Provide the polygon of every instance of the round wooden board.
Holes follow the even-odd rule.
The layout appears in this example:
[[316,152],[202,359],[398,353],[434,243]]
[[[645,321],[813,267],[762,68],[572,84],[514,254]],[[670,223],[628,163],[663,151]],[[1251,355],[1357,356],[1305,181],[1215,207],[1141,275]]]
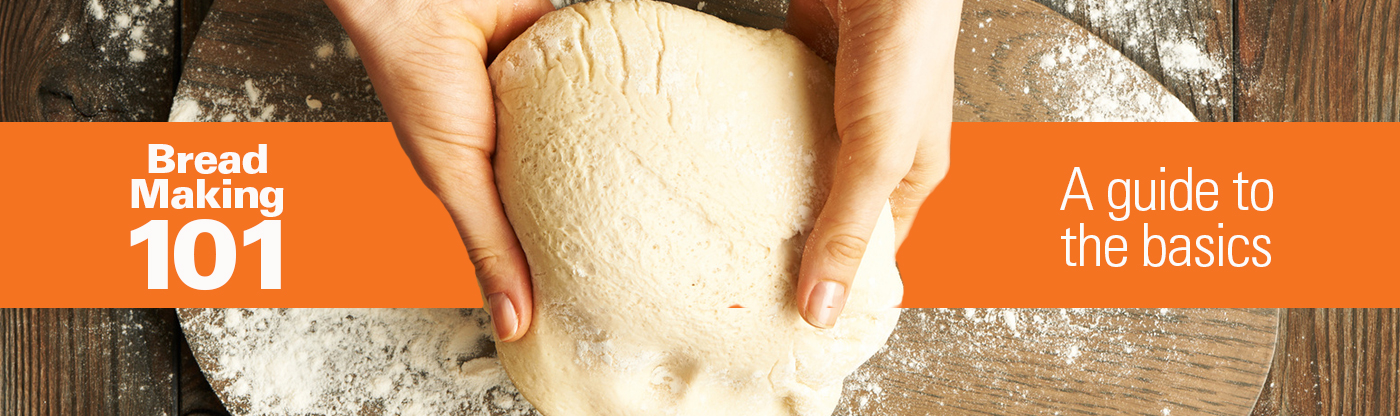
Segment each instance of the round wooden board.
[[[1036,414],[1128,415],[1248,415],[1269,369],[1277,328],[1276,309],[906,309],[887,346],[850,377],[837,415],[866,416],[945,414],[1027,415]],[[372,416],[396,414],[394,404],[432,414],[535,415],[503,375],[490,343],[487,314],[480,310],[393,310],[388,318],[357,310],[281,309],[277,310],[181,309],[181,323],[195,357],[221,399],[234,415],[279,414],[277,403],[302,403],[280,414],[324,413]],[[455,389],[448,399],[404,403],[411,389]],[[305,384],[268,382],[269,380],[352,380],[308,392]],[[379,377],[395,369],[418,378]],[[471,388],[465,380],[494,380]]]
[[[839,415],[901,415],[942,414],[1247,415],[1269,370],[1277,329],[1277,310],[1121,309],[1019,310],[907,309],[888,345],[848,380]],[[342,30],[321,2],[313,0],[266,2],[217,0],[188,58],[171,119],[199,121],[385,121],[383,112]],[[1019,0],[966,0],[957,61],[956,121],[1053,121],[1082,120],[1183,121],[1191,117],[1184,107],[1141,69],[1074,24],[1038,4]],[[235,415],[249,415],[247,386],[216,370],[233,357],[227,333],[257,333],[256,323],[244,321],[225,328],[226,310],[184,310],[179,313],[192,349],[216,390]],[[376,415],[375,408],[337,408],[326,413]],[[288,340],[269,336],[261,344],[273,349]],[[477,408],[476,414],[507,414],[487,405]],[[429,413],[454,413],[462,408],[451,408]],[[375,359],[409,359],[393,354]],[[284,392],[260,391],[273,397]],[[463,316],[485,315],[477,310]]]

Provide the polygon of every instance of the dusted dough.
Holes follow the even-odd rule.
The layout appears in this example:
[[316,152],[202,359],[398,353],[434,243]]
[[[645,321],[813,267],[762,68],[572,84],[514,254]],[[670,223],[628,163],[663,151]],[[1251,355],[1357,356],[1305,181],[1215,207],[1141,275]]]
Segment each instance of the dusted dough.
[[669,4],[641,1],[592,1],[549,13],[503,51],[489,70],[495,88],[498,122],[496,177],[507,214],[524,249],[532,272],[536,308],[533,325],[523,340],[497,344],[500,357],[515,386],[541,411],[548,416],[683,415],[830,415],[841,396],[842,380],[881,347],[897,323],[902,287],[894,262],[894,229],[888,206],[882,215],[837,328],[820,331],[803,322],[793,300],[801,248],[824,199],[838,145],[833,119],[833,75],[831,67],[789,34],[745,28]]

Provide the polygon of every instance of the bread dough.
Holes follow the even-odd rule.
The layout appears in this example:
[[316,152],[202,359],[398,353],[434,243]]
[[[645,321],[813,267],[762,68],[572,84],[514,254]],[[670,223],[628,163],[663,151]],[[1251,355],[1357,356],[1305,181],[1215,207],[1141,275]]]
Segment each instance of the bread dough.
[[894,229],[888,206],[883,212],[837,327],[818,331],[802,320],[793,300],[801,248],[824,199],[838,145],[833,119],[833,73],[831,67],[789,34],[740,27],[692,10],[645,0],[588,2],[547,14],[502,52],[489,71],[495,89],[498,120],[496,178],[506,211],[527,256],[534,284],[535,319],[527,335],[517,342],[497,344],[502,363],[518,388],[541,412],[549,416],[626,415],[830,415],[840,398],[843,378],[881,348],[898,319],[902,287],[894,262]]

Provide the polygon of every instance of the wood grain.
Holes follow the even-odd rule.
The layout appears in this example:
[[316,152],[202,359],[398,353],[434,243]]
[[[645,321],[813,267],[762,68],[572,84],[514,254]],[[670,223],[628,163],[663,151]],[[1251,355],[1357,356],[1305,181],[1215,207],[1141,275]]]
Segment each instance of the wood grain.
[[[844,416],[891,416],[929,414],[1029,415],[1056,412],[1063,414],[1158,415],[1165,411],[1175,414],[1245,415],[1251,410],[1267,372],[1277,331],[1277,310],[1193,309],[983,309],[979,310],[907,309],[885,348],[847,379],[845,396],[836,414]],[[224,377],[213,380],[222,398],[231,401],[233,414],[247,414],[251,406],[228,374],[228,365],[249,361],[249,345],[277,346],[289,342],[280,326],[312,311],[278,310],[276,318],[228,319],[229,309],[183,309],[179,314],[196,356],[205,368],[224,368]],[[324,391],[316,403],[350,408],[325,408],[330,413],[354,413],[362,403],[383,399],[369,390]],[[384,351],[395,351],[403,340],[399,334],[363,340],[362,360],[418,360],[424,357],[376,357]],[[345,377],[333,366],[319,366],[316,375],[333,379]],[[445,413],[458,403],[416,403],[422,406],[443,405],[447,408],[424,408],[425,413]],[[348,317],[345,322],[319,320],[322,330],[351,322],[372,322]],[[439,328],[400,327],[384,330],[411,333]],[[288,392],[262,391],[263,401]],[[397,314],[433,313],[428,311],[400,310]],[[486,313],[474,309],[468,314],[484,318]],[[263,374],[250,377],[273,377],[279,374]],[[489,342],[483,329],[481,342]]]
[[1128,57],[1180,99],[1202,121],[1233,121],[1233,66],[1230,61],[1233,54],[1233,10],[1231,0],[1036,0],[1071,19]]
[[[247,0],[225,0],[213,3],[191,48],[176,96],[176,117],[185,116],[179,121],[388,121],[358,56],[335,17],[321,0],[293,0],[270,2]],[[198,110],[178,111],[182,108]]]
[[14,416],[63,415],[122,415],[177,414],[177,390],[175,384],[175,315],[170,309],[2,309],[0,313],[0,415]]
[[1277,310],[1199,309],[946,310],[942,309],[907,309],[888,345],[849,380],[842,415],[906,415],[929,414],[1015,415],[1068,414],[1093,415],[1245,415],[1251,410],[1269,367],[1277,326]]
[[179,56],[181,60],[180,67],[182,74],[184,67],[184,61],[193,49],[193,45],[205,18],[214,4],[213,0],[179,0],[178,32],[181,47]]
[[1252,416],[1301,415],[1400,415],[1400,309],[1289,309],[1281,325],[1286,329],[1280,336],[1278,348],[1268,380]]
[[172,9],[166,2],[139,2],[84,0],[7,0],[0,3],[0,79],[0,121],[152,121],[166,119],[175,86],[175,75],[178,71]]
[[178,416],[229,416],[229,412],[217,395],[204,375],[195,358],[182,329],[177,326],[176,333],[179,345],[178,370],[179,393],[178,408]]
[[1331,1],[1296,0],[1239,0],[1237,4],[1238,36],[1237,60],[1239,68],[1237,81],[1239,121],[1400,121],[1400,11],[1400,0],[1353,0]]
[[967,0],[964,4],[955,65],[954,121],[1005,121],[1026,122],[1059,121],[1196,121],[1189,110],[1150,75],[1092,34],[1055,12],[1031,0]]

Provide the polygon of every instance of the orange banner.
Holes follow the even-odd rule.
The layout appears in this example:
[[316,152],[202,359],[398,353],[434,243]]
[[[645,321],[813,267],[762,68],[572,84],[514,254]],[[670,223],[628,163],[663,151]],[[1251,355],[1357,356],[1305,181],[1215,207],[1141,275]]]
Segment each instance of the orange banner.
[[[1136,124],[960,123],[954,125],[953,169],[925,205],[898,258],[906,286],[905,307],[1400,307],[1399,268],[1393,263],[1397,235],[1395,171],[1389,167],[1400,151],[1400,124]],[[418,179],[387,123],[171,124],[0,124],[3,215],[0,220],[0,307],[480,307],[482,302],[464,249],[443,207]]]
[[[1332,123],[955,123],[950,174],[921,209],[916,225],[897,255],[906,286],[905,307],[1400,307],[1400,267],[1396,266],[1397,204],[1395,160],[1400,153],[1400,125]],[[1080,195],[1080,178],[1094,208],[1091,212],[1083,199],[1065,199],[1066,194]],[[1200,183],[1200,205],[1187,191],[1188,176],[1193,192]],[[1142,197],[1138,201],[1125,200],[1128,185]],[[1126,249],[1105,254],[1104,247]],[[1081,233],[1099,240],[1081,240]]]
[[[444,207],[419,180],[388,123],[158,123],[64,124],[0,124],[4,149],[0,155],[1,193],[5,200],[0,226],[6,236],[0,246],[0,305],[61,307],[479,307],[482,302],[465,250]],[[246,232],[267,222],[280,220],[280,289],[264,289],[264,251],[272,235],[250,243]],[[156,244],[165,255],[166,289],[149,289],[148,260],[151,243],[132,232],[161,219],[166,221],[164,244]],[[150,144],[168,145],[173,151],[174,172],[149,173]],[[146,196],[132,180],[142,180],[150,191],[159,179],[167,180],[167,208],[161,208],[158,194],[152,208],[145,208]],[[190,227],[195,273],[179,273],[181,231]],[[181,278],[183,274],[197,284],[213,285],[221,260],[232,258],[231,277],[215,290],[197,290]],[[190,188],[195,209],[174,209],[177,188]],[[209,173],[200,173],[199,153],[210,152],[217,162],[202,165]],[[133,188],[142,193],[141,208],[132,208]],[[266,169],[266,173],[249,174],[243,168]],[[180,164],[180,152],[195,156]]]

